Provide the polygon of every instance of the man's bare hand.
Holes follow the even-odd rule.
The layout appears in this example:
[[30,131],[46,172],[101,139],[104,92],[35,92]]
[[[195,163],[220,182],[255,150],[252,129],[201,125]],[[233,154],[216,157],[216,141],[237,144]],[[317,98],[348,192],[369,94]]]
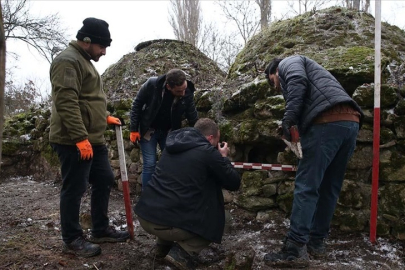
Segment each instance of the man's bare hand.
[[230,149],[229,150],[227,142],[220,142],[222,143],[218,143],[218,151],[220,152],[223,157],[227,157],[229,155]]

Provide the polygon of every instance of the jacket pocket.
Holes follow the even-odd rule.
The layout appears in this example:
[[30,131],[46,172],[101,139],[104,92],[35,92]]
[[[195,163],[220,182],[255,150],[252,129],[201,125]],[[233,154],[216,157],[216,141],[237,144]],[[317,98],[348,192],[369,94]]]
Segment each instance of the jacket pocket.
[[86,100],[81,100],[83,101],[79,101],[79,104],[81,112],[82,120],[85,127],[87,131],[91,130],[92,127],[93,119],[89,102]]

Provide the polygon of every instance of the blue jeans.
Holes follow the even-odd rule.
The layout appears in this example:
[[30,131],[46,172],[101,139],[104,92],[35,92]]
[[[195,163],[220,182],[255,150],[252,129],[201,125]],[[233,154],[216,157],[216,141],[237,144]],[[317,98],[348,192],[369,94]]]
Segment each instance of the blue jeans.
[[295,180],[295,184],[294,197],[290,222],[290,227],[287,237],[299,243],[307,243],[310,238],[317,239],[322,239],[328,236],[330,225],[341,189],[347,164],[354,151],[359,128],[359,124],[355,122],[344,121],[313,125],[301,138],[301,142],[303,151],[303,158],[299,162]]
[[152,133],[150,133],[150,139],[148,135],[143,136],[140,141],[140,145],[142,153],[143,160],[142,177],[142,191],[149,182],[155,170],[156,163],[157,159],[157,154],[156,150],[158,143],[162,152],[166,144],[167,131],[156,130]]
[[100,233],[109,227],[108,209],[109,199],[111,189],[114,182],[114,175],[111,168],[108,157],[108,151],[105,145],[93,145],[93,158],[90,160],[80,160],[79,155],[78,148],[74,145],[64,145],[51,143],[51,146],[57,154],[61,164],[62,186],[60,196],[60,211],[62,238],[65,243],[70,243],[78,237],[84,234],[79,222],[79,216],[81,201],[82,197],[87,189],[89,182],[91,185],[91,215],[93,227],[91,232]]

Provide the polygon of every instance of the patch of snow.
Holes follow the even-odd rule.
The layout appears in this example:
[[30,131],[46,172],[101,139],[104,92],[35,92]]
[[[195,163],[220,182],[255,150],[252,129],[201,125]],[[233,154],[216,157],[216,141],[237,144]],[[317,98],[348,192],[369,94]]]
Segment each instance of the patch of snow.
[[21,135],[20,138],[21,141],[29,141],[31,138],[30,134],[23,134],[25,135]]
[[232,97],[236,96],[240,94],[241,90],[240,89],[238,90],[232,94]]

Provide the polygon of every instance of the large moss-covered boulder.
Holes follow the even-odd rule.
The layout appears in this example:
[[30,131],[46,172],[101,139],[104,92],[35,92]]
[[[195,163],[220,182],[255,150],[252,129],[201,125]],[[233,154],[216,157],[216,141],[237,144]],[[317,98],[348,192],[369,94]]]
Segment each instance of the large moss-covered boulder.
[[[348,92],[352,93],[359,86],[365,83],[370,83],[374,81],[374,17],[369,14],[339,7],[332,7],[327,9],[312,11],[293,18],[274,22],[272,25],[252,38],[237,57],[229,72],[228,77],[237,80],[251,81],[259,75],[265,66],[275,57],[281,58],[296,54],[306,55],[319,63],[329,70],[342,84]],[[382,27],[382,55],[381,53],[383,76],[384,80],[391,80],[393,69],[389,71],[385,68],[389,65],[396,70],[400,70],[400,63],[404,60],[405,42],[404,31],[395,26],[383,22]]]
[[163,39],[157,39],[140,43],[135,47],[135,51],[125,55],[116,63],[112,65],[106,70],[102,76],[104,83],[104,88],[107,94],[109,100],[133,99],[139,89],[146,80],[153,76],[163,75],[173,68],[179,68],[186,72],[187,78],[195,84],[196,88],[201,90],[206,89],[211,90],[216,89],[222,84],[226,74],[210,59],[191,44],[182,41]]

